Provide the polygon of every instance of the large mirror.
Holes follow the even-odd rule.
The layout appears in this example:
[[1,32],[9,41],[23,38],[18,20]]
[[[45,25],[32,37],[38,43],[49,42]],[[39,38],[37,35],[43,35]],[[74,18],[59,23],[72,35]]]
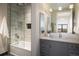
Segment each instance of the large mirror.
[[[50,17],[51,21],[51,30],[50,32],[57,33],[73,33],[74,28],[72,27],[74,27],[73,16],[73,11],[74,7],[73,9],[74,4],[67,4],[61,3],[63,4],[60,3],[56,4],[58,3],[54,3],[52,4],[48,4],[50,5],[50,9],[51,19]],[[50,28],[50,27],[48,27],[48,32]],[[48,24],[50,21],[50,20],[47,22]],[[50,26],[50,25],[49,24],[49,26]]]
[[52,22],[51,21],[52,32],[59,32],[68,33],[72,33],[72,14],[71,10],[68,11],[63,11],[59,12],[61,11],[57,12],[56,13],[56,17],[54,17],[53,14],[51,20]]
[[[74,19],[73,15],[74,17],[73,11],[74,13],[74,4],[70,3],[49,3],[51,4],[47,4],[42,7],[46,7],[44,9],[43,8],[41,13],[39,13],[40,27],[40,35],[47,36],[48,36],[53,33],[57,34],[56,33],[58,34],[63,33],[72,33],[70,34],[74,33]],[[43,12],[43,13],[42,14],[42,12]]]

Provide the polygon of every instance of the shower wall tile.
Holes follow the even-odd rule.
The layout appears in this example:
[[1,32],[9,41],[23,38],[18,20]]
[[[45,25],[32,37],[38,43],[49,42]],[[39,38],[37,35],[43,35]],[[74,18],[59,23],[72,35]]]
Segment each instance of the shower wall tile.
[[[11,40],[12,42],[17,41],[17,42],[21,40],[24,41],[25,40],[24,37],[24,28],[25,30],[24,25],[24,21],[25,23],[24,18],[24,13],[23,15],[24,11],[23,7],[20,8],[20,7],[15,4],[11,4]],[[18,38],[16,37],[18,36]],[[23,10],[22,11],[22,9],[23,9]],[[16,35],[17,33],[17,36]]]
[[[31,41],[31,29],[28,29],[26,25],[26,24],[31,23],[31,8],[31,4],[27,5],[26,4],[25,11],[25,41]],[[33,24],[31,24],[31,25],[32,25]]]
[[[16,4],[12,4],[11,7],[11,42],[13,42],[18,41],[16,42],[21,41],[31,41],[31,29],[28,29],[26,24],[31,23],[31,5],[27,5],[24,7],[20,7],[16,6]],[[15,36],[16,32],[17,34],[19,37],[20,38],[16,38],[16,34]],[[26,9],[24,10],[23,8],[24,8]],[[8,16],[9,16],[9,15],[8,14]]]

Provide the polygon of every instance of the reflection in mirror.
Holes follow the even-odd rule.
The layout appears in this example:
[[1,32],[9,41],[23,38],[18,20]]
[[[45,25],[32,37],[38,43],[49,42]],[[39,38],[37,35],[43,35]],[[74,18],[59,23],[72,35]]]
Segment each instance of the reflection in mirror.
[[[52,13],[51,11],[51,29],[53,33],[72,33],[73,29],[72,30],[73,26],[73,14],[72,16],[73,12],[73,7],[71,10],[68,6],[70,5],[68,4],[52,4],[53,7],[51,7],[53,11]],[[61,6],[61,11],[59,7],[59,6]],[[57,8],[58,8],[58,9],[57,10]]]
[[45,31],[45,23],[44,14],[42,13],[39,14],[40,22],[40,27],[41,33],[44,33]]
[[66,12],[59,12],[57,13],[56,24],[56,32],[61,32],[66,33],[73,32],[71,31],[72,29],[72,15],[70,14],[73,14],[69,11],[64,11]]
[[[66,11],[64,12],[57,12],[55,21],[56,22],[52,23],[52,28],[54,31],[51,32],[59,32],[72,33],[72,14],[70,10],[70,12]],[[53,16],[52,18],[52,22],[53,22]]]
[[[40,33],[41,31],[40,35],[45,34],[42,36],[50,36],[52,34],[52,36],[56,37],[53,35],[54,34],[55,34],[57,38],[57,34],[59,36],[60,33],[65,34],[65,33],[68,34],[66,33],[70,34],[68,33],[72,34],[74,31],[74,20],[73,16],[75,15],[73,15],[74,9],[74,4],[70,3],[65,4],[67,3],[49,3],[51,4],[47,4],[42,7],[46,7],[40,11],[44,12],[45,13],[41,13],[39,14],[40,26]],[[70,5],[73,5],[71,8]],[[47,5],[48,5],[48,6],[47,7]],[[45,8],[46,8],[46,9],[45,10]],[[61,35],[60,36],[61,38]]]
[[50,33],[52,31],[51,28],[51,16],[48,16],[47,19],[47,33]]

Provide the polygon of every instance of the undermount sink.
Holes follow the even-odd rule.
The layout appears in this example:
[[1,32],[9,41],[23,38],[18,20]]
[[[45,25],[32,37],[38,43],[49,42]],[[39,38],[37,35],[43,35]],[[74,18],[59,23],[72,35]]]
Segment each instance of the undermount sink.
[[64,33],[50,33],[49,37],[54,38],[56,38],[59,39],[57,38],[62,39],[79,39],[79,35],[77,34]]

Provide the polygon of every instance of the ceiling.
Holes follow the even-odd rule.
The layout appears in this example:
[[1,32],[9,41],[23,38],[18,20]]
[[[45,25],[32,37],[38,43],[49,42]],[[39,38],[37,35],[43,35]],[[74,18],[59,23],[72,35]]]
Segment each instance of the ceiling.
[[48,3],[49,7],[53,9],[54,10],[58,10],[58,7],[62,7],[62,9],[69,9],[69,5],[73,3]]

